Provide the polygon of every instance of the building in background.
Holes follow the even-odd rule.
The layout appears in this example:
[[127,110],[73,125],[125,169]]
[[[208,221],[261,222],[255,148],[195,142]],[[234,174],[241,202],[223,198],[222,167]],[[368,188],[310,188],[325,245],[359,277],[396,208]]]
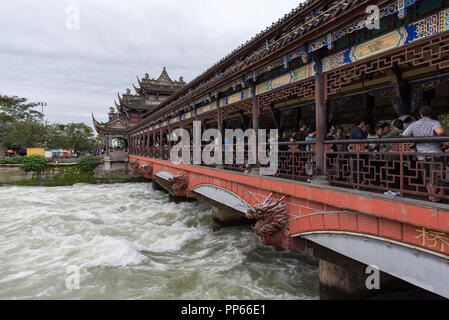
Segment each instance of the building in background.
[[115,147],[122,144],[115,140],[125,140],[125,150],[128,145],[127,143],[129,131],[132,126],[138,123],[153,112],[156,108],[164,102],[177,91],[183,88],[186,84],[181,76],[179,81],[173,81],[168,74],[165,67],[158,79],[151,79],[147,73],[143,79],[137,77],[138,87],[133,85],[136,94],[132,94],[130,89],[127,89],[125,94],[121,95],[118,92],[118,102],[115,100],[115,107],[110,108],[108,123],[100,123],[93,117],[94,126],[97,131],[105,143],[106,154]]

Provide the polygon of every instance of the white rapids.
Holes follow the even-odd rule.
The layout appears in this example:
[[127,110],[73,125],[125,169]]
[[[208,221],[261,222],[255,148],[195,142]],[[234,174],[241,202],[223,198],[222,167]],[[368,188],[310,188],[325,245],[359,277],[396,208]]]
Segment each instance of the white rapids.
[[[318,269],[311,259],[300,254],[268,248],[260,244],[255,234],[247,227],[228,228],[216,233],[212,233],[212,221],[211,210],[207,205],[196,203],[169,203],[167,194],[152,190],[150,184],[79,185],[69,187],[44,188],[40,187],[0,187],[0,299],[318,299]],[[68,278],[74,275],[71,267],[79,271],[79,289],[68,286]]]

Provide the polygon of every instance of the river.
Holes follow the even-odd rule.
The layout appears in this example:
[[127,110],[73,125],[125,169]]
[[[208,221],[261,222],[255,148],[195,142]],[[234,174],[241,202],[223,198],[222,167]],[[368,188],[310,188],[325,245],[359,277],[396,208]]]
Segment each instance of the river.
[[234,227],[212,233],[211,210],[207,205],[195,202],[169,203],[167,194],[152,190],[151,184],[132,184],[88,185],[80,184],[75,186],[50,188],[38,187],[0,187],[0,299],[179,299],[319,299],[318,268],[312,259],[301,254],[263,246],[249,227]]

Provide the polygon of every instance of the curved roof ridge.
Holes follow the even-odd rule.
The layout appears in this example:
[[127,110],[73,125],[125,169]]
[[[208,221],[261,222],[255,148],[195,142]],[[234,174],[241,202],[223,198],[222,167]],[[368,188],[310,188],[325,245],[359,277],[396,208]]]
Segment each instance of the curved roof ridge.
[[165,67],[164,67],[162,72],[158,79],[157,78],[156,82],[167,82],[171,84],[173,83],[172,79],[170,77],[167,72]]

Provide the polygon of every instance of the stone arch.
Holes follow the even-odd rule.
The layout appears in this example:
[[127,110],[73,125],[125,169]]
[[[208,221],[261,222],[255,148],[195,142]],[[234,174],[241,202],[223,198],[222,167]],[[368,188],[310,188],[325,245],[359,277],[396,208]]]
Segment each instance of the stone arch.
[[415,253],[420,248],[413,248],[404,244],[399,242],[361,234],[342,232],[312,232],[301,235],[304,238],[369,266],[374,265],[384,272],[447,298],[449,297],[449,279],[440,277],[447,271],[447,260],[428,251],[420,251],[419,255]]
[[166,170],[160,170],[153,175],[155,176],[168,181],[168,180],[173,178],[175,176],[172,173]]
[[242,213],[246,214],[250,208],[253,208],[248,202],[238,195],[228,189],[211,184],[198,184],[191,189],[191,191],[231,208]]

